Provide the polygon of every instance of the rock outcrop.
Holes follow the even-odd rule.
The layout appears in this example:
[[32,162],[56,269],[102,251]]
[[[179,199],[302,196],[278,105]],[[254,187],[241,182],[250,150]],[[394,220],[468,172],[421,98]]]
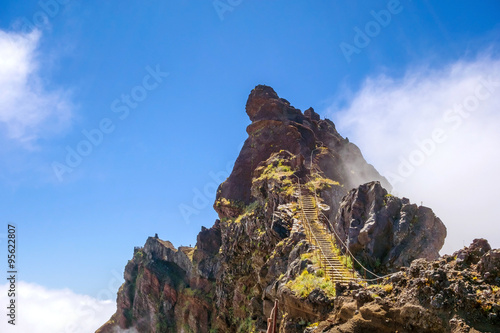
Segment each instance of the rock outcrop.
[[335,228],[343,241],[354,256],[358,258],[371,269],[377,271],[409,265],[414,259],[421,258],[433,260],[438,258],[446,236],[446,228],[439,218],[429,208],[412,204],[405,198],[401,199],[391,195],[377,182],[370,182],[350,191],[342,200],[336,221],[337,221]]
[[[388,194],[389,184],[363,157],[358,148],[340,135],[331,121],[322,119],[311,107],[303,113],[266,86],[257,86],[250,95],[245,109],[252,123],[246,128],[249,135],[228,179],[219,186],[214,207],[220,217],[210,229],[202,228],[194,248],[186,247],[174,248],[171,243],[155,237],[148,238],[144,247],[134,249],[134,256],[125,267],[125,282],[118,292],[116,314],[96,332],[107,333],[134,328],[139,332],[258,332],[266,329],[268,317],[277,300],[278,305],[278,332],[376,332],[409,331],[430,332],[440,325],[445,328],[471,325],[466,311],[479,296],[466,301],[478,287],[469,288],[451,308],[431,308],[429,304],[447,304],[452,291],[463,286],[456,278],[457,274],[479,275],[482,291],[499,282],[498,273],[499,251],[487,249],[480,241],[474,251],[466,250],[455,259],[448,257],[436,262],[425,261],[436,259],[446,233],[444,226],[429,208],[412,206],[407,199],[399,199]],[[349,285],[334,283],[326,273],[316,248],[309,242],[299,197],[306,192],[317,202],[318,222],[332,236],[332,247],[349,266],[349,251],[345,252],[343,244],[358,258],[372,269],[402,271],[374,287],[360,281]],[[474,316],[494,324],[499,309],[491,303],[496,300],[498,289],[491,289],[485,297],[487,315],[480,315],[475,309]],[[443,313],[444,309],[452,309],[457,323],[453,325]]]
[[[307,332],[337,333],[344,332],[451,332],[455,333],[476,332],[500,332],[500,313],[500,278],[491,276],[490,283],[483,278],[480,263],[489,260],[497,250],[488,250],[489,244],[483,239],[477,239],[470,247],[462,249],[451,256],[447,255],[435,261],[420,259],[413,261],[409,267],[404,267],[396,274],[378,284],[363,288],[358,285],[349,285],[338,294],[336,300],[337,306],[327,321],[318,323],[316,327]],[[472,259],[463,261],[459,256]]]
[[331,191],[330,204],[335,212],[341,197],[350,189],[368,181],[378,180],[387,188],[391,188],[387,180],[378,173],[373,166],[365,161],[358,147],[344,138],[337,132],[333,123],[328,119],[320,120],[319,116],[311,107],[303,114],[286,100],[279,97],[271,87],[260,85],[251,91],[246,106],[246,111],[252,123],[246,128],[249,136],[245,142],[228,179],[220,185],[214,207],[221,217],[235,217],[241,214],[243,206],[247,205],[253,200],[251,190],[254,172],[258,165],[268,159],[272,154],[284,150],[303,159],[303,169],[296,175],[303,176],[307,172],[311,172],[311,168],[316,167],[328,178],[338,183],[339,187]]
[[[179,332],[187,328],[196,332],[208,332],[215,315],[213,306],[214,300],[213,292],[215,280],[211,271],[202,271],[198,268],[204,268],[203,259],[199,265],[195,265],[193,261],[194,254],[203,257],[203,250],[198,251],[188,247],[174,248],[171,243],[157,238],[149,237],[144,247],[135,249],[133,259],[128,262],[124,272],[125,282],[118,291],[117,304],[117,311],[107,323],[96,332],[113,332],[117,329],[134,328],[139,332]],[[218,234],[216,224],[210,231],[204,230],[201,234],[209,234],[204,244],[208,246],[214,243],[220,242],[220,230]]]

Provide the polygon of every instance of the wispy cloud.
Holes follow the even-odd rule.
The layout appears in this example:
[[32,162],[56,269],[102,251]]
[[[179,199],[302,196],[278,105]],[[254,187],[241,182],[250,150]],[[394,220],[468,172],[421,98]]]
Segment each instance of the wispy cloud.
[[447,226],[449,234],[442,252],[449,253],[470,243],[473,238],[486,237],[494,247],[500,247],[500,235],[497,231],[496,206],[494,201],[500,181],[500,151],[498,147],[500,140],[500,59],[485,54],[472,61],[460,60],[440,69],[416,68],[409,70],[403,78],[393,78],[382,75],[366,79],[359,91],[338,98],[345,104],[341,108],[337,102],[326,111],[335,121],[340,133],[346,135],[360,147],[367,160],[392,182],[396,194],[409,197],[413,202],[431,207]]
[[[103,301],[84,295],[79,295],[67,289],[59,290],[53,290],[31,283],[20,282],[17,286],[17,315],[15,327],[7,323],[6,319],[0,321],[0,332],[7,332],[30,333],[85,333],[94,332],[107,321],[116,310],[116,305],[114,301]],[[0,304],[9,304],[9,299],[7,295],[8,285],[0,285]],[[7,318],[4,313],[3,317]]]
[[49,136],[62,130],[68,126],[72,117],[71,104],[68,91],[61,89],[48,91],[40,74],[40,56],[37,52],[42,32],[35,30],[29,33],[8,32],[0,30],[0,130],[5,138],[30,145],[38,138]]

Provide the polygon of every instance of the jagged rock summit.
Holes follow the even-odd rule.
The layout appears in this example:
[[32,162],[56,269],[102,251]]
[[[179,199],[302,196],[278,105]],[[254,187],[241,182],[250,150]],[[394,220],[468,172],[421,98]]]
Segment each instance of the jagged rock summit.
[[[248,135],[229,177],[218,188],[214,205],[219,218],[210,229],[202,228],[195,247],[173,247],[171,243],[155,237],[148,238],[144,247],[137,248],[125,269],[125,282],[118,292],[116,313],[96,332],[108,333],[129,329],[145,332],[266,332],[270,312],[277,305],[276,332],[463,332],[458,329],[491,327],[498,323],[498,288],[500,278],[498,250],[491,250],[481,242],[453,257],[437,258],[447,229],[431,210],[389,195],[390,185],[363,157],[359,149],[339,134],[330,120],[323,119],[311,108],[302,113],[269,87],[260,85],[251,91],[245,109],[252,123],[247,128]],[[366,281],[393,272],[387,279]],[[482,303],[481,310],[471,308],[479,299]],[[466,274],[470,280],[461,283],[460,274]],[[451,304],[455,292],[460,297]]]
[[337,132],[334,123],[327,119],[321,121],[319,115],[311,108],[304,113],[290,105],[288,101],[279,97],[271,87],[259,85],[250,93],[246,106],[246,111],[252,123],[247,127],[248,137],[236,161],[232,172],[228,179],[222,183],[217,193],[217,199],[214,207],[221,217],[234,217],[239,215],[243,206],[250,203],[252,199],[251,190],[254,173],[260,163],[264,163],[273,153],[277,153],[283,150],[287,151],[301,159],[299,163],[303,170],[296,170],[299,177],[310,171],[312,167],[316,166],[322,170],[328,178],[338,182],[341,186],[334,195],[334,212],[342,196],[346,194],[348,190],[368,181],[379,180],[386,188],[391,189],[390,183],[376,171],[374,167],[365,161],[358,147],[346,140]]

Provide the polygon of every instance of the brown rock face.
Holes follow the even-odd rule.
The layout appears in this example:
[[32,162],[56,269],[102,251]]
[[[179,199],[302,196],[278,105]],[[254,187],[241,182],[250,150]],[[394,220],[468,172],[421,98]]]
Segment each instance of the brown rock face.
[[254,122],[261,120],[277,120],[282,121],[286,119],[293,120],[300,122],[304,117],[300,111],[290,106],[290,104],[287,100],[280,98],[274,90],[271,87],[260,85],[253,89],[247,101],[246,107],[246,111],[251,121]]
[[318,114],[311,108],[303,114],[286,100],[279,97],[271,87],[260,85],[251,91],[246,106],[246,111],[252,123],[247,128],[248,137],[236,161],[232,172],[228,179],[220,185],[214,207],[220,218],[236,217],[242,212],[241,208],[251,202],[253,198],[250,191],[254,172],[257,166],[268,159],[272,154],[285,150],[296,156],[300,156],[304,161],[304,169],[309,169],[314,166],[318,166],[325,175],[343,186],[343,191],[332,193],[331,203],[336,211],[339,199],[351,188],[372,180],[380,180],[386,187],[390,188],[389,183],[370,165],[366,162],[358,148],[338,134],[333,123],[328,120],[321,120]]
[[[203,258],[210,249],[220,241],[220,230],[205,229],[201,232],[206,243],[202,247],[205,252],[200,254],[197,250],[185,247],[175,249],[171,243],[157,238],[150,237],[143,248],[135,249],[134,257],[126,266],[124,275],[125,281],[118,293],[117,302],[117,311],[108,322],[99,329],[96,333],[113,333],[123,329],[134,328],[139,332],[209,332],[214,314],[213,301],[213,271],[209,270],[208,277],[204,277],[191,257]],[[216,256],[212,253],[214,261]]]
[[[278,333],[320,332],[471,332],[475,329],[490,332],[499,324],[500,251],[491,249],[485,240],[476,240],[469,248],[459,251],[455,257],[446,256],[435,262],[425,260],[437,258],[446,234],[445,227],[429,208],[412,205],[408,200],[390,196],[382,186],[389,186],[374,168],[366,162],[358,148],[338,134],[333,123],[320,117],[312,108],[302,113],[276,94],[270,87],[257,86],[249,96],[246,109],[252,123],[247,128],[248,136],[230,176],[219,188],[214,206],[220,217],[211,228],[201,228],[195,248],[185,247],[176,248],[169,242],[150,236],[143,248],[137,248],[125,269],[125,282],[118,292],[117,311],[97,333],[132,332],[165,333],[258,332],[266,330],[269,313],[278,300]],[[320,223],[329,221],[324,235],[335,229],[355,255],[372,269],[389,270],[402,265],[399,272],[369,287],[359,283],[335,284],[319,266],[318,251],[306,238],[304,221],[298,198],[304,192],[314,196],[319,208]]]
[[400,199],[391,195],[377,182],[370,182],[350,191],[348,195],[342,200],[337,218],[337,230],[351,252],[374,269],[381,265],[385,265],[398,267],[408,265],[416,258],[425,258],[431,260],[439,257],[439,251],[443,245],[446,234],[446,228],[439,218],[429,208],[409,203],[408,199]]
[[348,286],[341,292],[337,294],[336,305],[328,321],[321,322],[312,332],[332,333],[377,332],[383,333],[402,332],[431,332],[454,333],[479,332],[499,332],[500,322],[500,294],[499,290],[500,278],[493,282],[487,282],[481,278],[482,262],[487,262],[497,250],[486,250],[490,245],[484,240],[477,240],[469,247],[458,251],[463,255],[473,260],[465,261],[456,257],[457,253],[452,256],[446,255],[435,261],[428,261],[424,259],[418,259],[412,262],[410,267],[402,267],[401,271],[367,289],[354,284]]

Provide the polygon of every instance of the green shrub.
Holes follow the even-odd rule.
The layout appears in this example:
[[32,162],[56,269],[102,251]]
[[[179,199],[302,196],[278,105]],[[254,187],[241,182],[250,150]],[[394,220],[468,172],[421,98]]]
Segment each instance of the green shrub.
[[291,289],[294,293],[300,297],[307,297],[314,289],[319,288],[323,290],[329,297],[335,297],[335,287],[333,283],[328,279],[325,276],[321,277],[314,274],[310,274],[307,270],[304,270],[296,279],[287,283],[287,287]]
[[244,320],[238,328],[237,332],[240,333],[255,333],[257,332],[255,324],[255,320],[254,322],[250,317],[248,317],[244,319]]
[[343,256],[342,257],[342,262],[346,268],[351,269],[353,269],[353,261],[351,257],[347,255]]

